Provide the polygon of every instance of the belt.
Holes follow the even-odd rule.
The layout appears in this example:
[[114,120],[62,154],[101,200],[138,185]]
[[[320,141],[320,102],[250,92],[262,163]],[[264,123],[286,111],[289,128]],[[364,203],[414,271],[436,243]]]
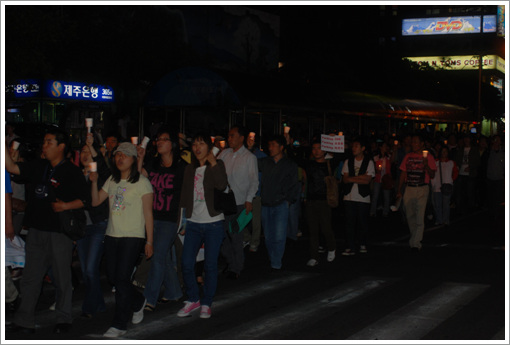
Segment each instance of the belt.
[[425,183],[419,184],[409,184],[408,182],[407,186],[410,187],[417,187],[426,186],[429,185]]

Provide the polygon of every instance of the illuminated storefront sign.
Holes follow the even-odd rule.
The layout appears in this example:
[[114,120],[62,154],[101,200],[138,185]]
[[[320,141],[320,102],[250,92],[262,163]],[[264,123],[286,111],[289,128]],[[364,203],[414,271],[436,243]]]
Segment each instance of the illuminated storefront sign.
[[427,18],[404,19],[402,22],[402,36],[425,35],[458,34],[475,33],[486,32],[484,33],[496,32],[496,15],[484,15],[482,28],[482,16],[445,17]]
[[40,97],[57,99],[76,100],[85,100],[105,102],[112,102],[114,99],[113,89],[109,87],[99,85],[74,82],[68,82],[56,80],[47,80],[43,81],[33,80],[21,80],[14,84],[7,85],[6,90],[6,94],[13,94],[15,98],[21,98]]
[[497,32],[498,36],[503,37],[505,36],[505,6],[503,5],[498,5],[497,10]]
[[[408,57],[404,58],[417,63],[420,65],[428,65],[436,69],[455,70],[477,70],[479,66],[479,56],[473,55],[467,56],[446,56],[424,57]],[[494,55],[486,55],[482,57],[483,63],[483,69],[496,69],[505,74],[505,60],[498,56]]]

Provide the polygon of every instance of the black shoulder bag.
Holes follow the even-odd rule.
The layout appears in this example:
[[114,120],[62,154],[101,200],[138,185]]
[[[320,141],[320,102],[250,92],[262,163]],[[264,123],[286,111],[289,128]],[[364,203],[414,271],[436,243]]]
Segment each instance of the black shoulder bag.
[[221,191],[215,188],[214,191],[214,206],[215,210],[219,212],[223,212],[225,216],[232,215],[237,213],[237,206],[234,194],[229,184],[227,184],[228,192]]

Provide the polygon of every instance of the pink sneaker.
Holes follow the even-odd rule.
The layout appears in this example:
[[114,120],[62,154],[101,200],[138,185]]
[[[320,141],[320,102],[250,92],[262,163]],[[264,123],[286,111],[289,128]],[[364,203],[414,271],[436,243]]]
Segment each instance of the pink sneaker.
[[206,305],[202,305],[201,307],[200,318],[206,319],[211,317],[211,309],[210,307]]
[[199,301],[195,302],[186,301],[184,307],[178,311],[177,316],[180,317],[185,317],[190,315],[190,313],[199,308],[200,308],[200,303]]

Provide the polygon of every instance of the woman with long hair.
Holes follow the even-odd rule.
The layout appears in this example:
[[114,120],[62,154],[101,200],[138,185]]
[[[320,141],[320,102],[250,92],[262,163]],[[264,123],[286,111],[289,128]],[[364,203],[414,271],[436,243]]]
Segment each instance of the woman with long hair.
[[[147,302],[145,310],[154,311],[162,287],[164,287],[163,297],[158,302],[163,303],[179,300],[182,296],[182,290],[176,269],[176,265],[172,259],[172,248],[177,235],[177,223],[181,188],[185,168],[187,164],[180,158],[179,147],[179,139],[176,133],[166,126],[159,129],[156,138],[157,156],[142,169],[142,174],[148,178],[152,185],[154,192],[153,206],[154,226],[154,255],[151,260],[150,268],[144,291]],[[140,161],[145,154],[144,150],[139,150]]]
[[139,173],[138,169],[137,150],[133,144],[126,142],[120,144],[114,152],[114,163],[111,176],[99,191],[97,187],[97,172],[90,173],[89,178],[92,182],[92,206],[97,206],[108,198],[110,207],[109,216],[105,239],[105,254],[107,275],[112,285],[116,287],[115,296],[116,307],[112,325],[103,336],[111,338],[115,338],[124,335],[127,331],[127,322],[132,311],[132,324],[139,324],[143,319],[143,313],[146,302],[145,297],[131,284],[131,277],[143,245],[146,257],[150,258],[153,254],[153,218],[152,214],[153,194],[152,186],[147,178]]
[[[81,316],[85,318],[91,318],[95,313],[105,311],[106,307],[101,288],[100,277],[100,264],[104,251],[104,238],[109,214],[108,203],[105,199],[100,205],[94,207],[89,204],[85,206],[85,212],[87,216],[87,224],[85,237],[77,241],[78,254],[79,256],[85,288],[85,295],[82,307],[82,312]],[[80,155],[80,166],[82,169],[84,177],[88,184],[90,190],[92,183],[88,178],[91,172],[90,163],[96,162],[97,166],[98,179],[96,183],[96,188],[101,189],[111,173],[102,154],[99,153],[99,146],[94,143],[93,134],[88,134],[86,141],[86,145],[82,147]]]
[[[187,295],[187,299],[183,308],[177,313],[177,317],[185,317],[195,310],[201,307],[200,318],[207,318],[211,317],[211,305],[216,291],[218,270],[217,264],[221,245],[224,238],[224,214],[215,208],[214,199],[215,190],[222,192],[226,189],[228,182],[224,163],[220,160],[216,160],[215,156],[212,151],[213,145],[209,135],[201,133],[194,136],[192,140],[192,157],[191,164],[186,167],[181,194],[180,207],[184,209],[186,220],[184,244],[182,258],[182,271]],[[204,244],[204,266],[205,276],[203,290],[203,297],[200,299],[198,286],[195,273],[196,258],[202,244]]]

